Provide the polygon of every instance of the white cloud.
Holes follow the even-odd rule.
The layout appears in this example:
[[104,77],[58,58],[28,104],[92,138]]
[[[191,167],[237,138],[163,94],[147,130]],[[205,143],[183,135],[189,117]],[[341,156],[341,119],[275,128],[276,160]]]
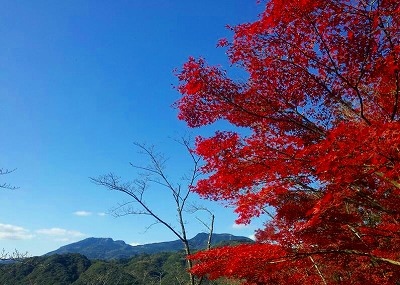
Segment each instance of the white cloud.
[[40,229],[36,231],[38,234],[45,235],[53,237],[56,237],[58,241],[66,239],[71,240],[69,239],[77,238],[85,236],[86,235],[78,231],[72,230],[68,230],[60,228],[51,228],[49,229]]
[[88,216],[92,215],[92,212],[86,211],[80,210],[82,211],[75,211],[73,214],[77,216]]
[[102,212],[96,214],[99,216],[103,216],[101,217],[108,215],[106,213]]
[[58,242],[67,243],[65,242],[69,242],[72,240],[69,238],[55,238],[54,241]]
[[247,237],[255,241],[256,239],[254,234],[250,235]]
[[238,230],[248,229],[250,227],[247,225],[241,224],[237,224],[235,222],[232,226],[233,229]]
[[32,239],[34,236],[26,229],[22,227],[8,224],[1,224],[0,222],[0,239],[19,240],[28,239]]
[[141,243],[133,242],[129,244],[132,246],[136,246],[141,245]]

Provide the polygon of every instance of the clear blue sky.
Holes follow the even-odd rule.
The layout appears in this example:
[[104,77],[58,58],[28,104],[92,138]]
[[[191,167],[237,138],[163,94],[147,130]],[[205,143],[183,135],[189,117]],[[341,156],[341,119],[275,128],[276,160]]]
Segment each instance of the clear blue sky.
[[[173,69],[181,66],[189,56],[204,56],[209,62],[228,67],[225,50],[215,47],[218,39],[232,35],[224,26],[255,20],[262,8],[251,0],[204,0],[200,1],[166,0],[94,1],[84,0],[56,1],[0,0],[0,168],[18,168],[13,174],[0,177],[0,182],[6,182],[19,186],[18,190],[0,190],[0,249],[28,251],[30,255],[39,255],[71,242],[92,236],[121,239],[128,243],[145,243],[177,239],[159,224],[144,232],[151,220],[144,217],[131,216],[116,218],[104,214],[119,202],[128,201],[124,195],[106,190],[91,183],[88,179],[111,171],[128,179],[135,177],[135,172],[128,163],[142,164],[142,157],[137,153],[131,142],[144,142],[155,145],[170,158],[170,176],[180,175],[187,169],[186,154],[170,137],[178,137],[188,132],[194,135],[211,135],[215,127],[191,130],[176,118],[178,112],[170,106],[180,95],[171,87],[176,84]],[[235,214],[217,203],[200,202],[212,208],[216,215],[216,231],[248,236],[253,233],[254,227],[234,227]],[[147,200],[169,220],[174,221],[174,208],[157,188],[151,188]],[[203,230],[203,226],[190,221],[189,237]]]

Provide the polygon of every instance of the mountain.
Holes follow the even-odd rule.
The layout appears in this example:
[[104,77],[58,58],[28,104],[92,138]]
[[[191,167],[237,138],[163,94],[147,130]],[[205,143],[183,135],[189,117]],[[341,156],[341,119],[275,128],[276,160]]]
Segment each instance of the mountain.
[[[78,242],[63,246],[56,250],[45,254],[47,256],[55,254],[76,253],[80,253],[90,259],[100,259],[105,260],[129,258],[142,253],[150,254],[162,252],[174,252],[183,250],[182,242],[178,240],[140,245],[132,246],[120,240],[115,241],[110,238],[97,238],[91,237]],[[246,237],[240,236],[236,236],[229,234],[213,234],[212,239],[212,245],[235,243],[248,243],[253,241]],[[193,250],[203,249],[207,246],[208,234],[204,233],[200,233],[188,241]]]
[[46,254],[47,256],[56,254],[77,253],[81,254],[91,259],[105,259],[103,260],[115,259],[128,258],[134,255],[138,254],[131,245],[127,244],[123,241],[119,240],[115,241],[110,238],[96,238],[92,237],[80,241],[63,246],[56,250],[50,252]]

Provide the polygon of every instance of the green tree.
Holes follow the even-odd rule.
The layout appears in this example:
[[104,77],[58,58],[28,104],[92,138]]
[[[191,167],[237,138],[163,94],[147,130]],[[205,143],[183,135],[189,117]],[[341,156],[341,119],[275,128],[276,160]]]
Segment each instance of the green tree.
[[125,271],[122,265],[114,262],[97,261],[92,264],[90,268],[81,274],[78,280],[77,280],[72,284],[77,285],[107,285],[111,284],[116,285],[128,285],[145,284],[139,282],[135,277]]

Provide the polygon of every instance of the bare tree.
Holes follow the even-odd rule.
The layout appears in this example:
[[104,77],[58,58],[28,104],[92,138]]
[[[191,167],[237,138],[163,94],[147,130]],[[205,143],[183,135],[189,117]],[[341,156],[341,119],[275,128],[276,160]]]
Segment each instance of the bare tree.
[[21,261],[27,257],[28,255],[28,253],[26,252],[24,253],[17,250],[13,250],[15,251],[11,253],[6,251],[7,250],[3,249],[0,252],[0,261]]
[[[3,249],[0,252],[0,261],[19,261],[27,257],[27,253],[22,253],[17,250],[11,253],[8,252]],[[4,183],[0,183],[0,189],[5,189],[14,190],[19,188],[14,186],[13,186],[7,183],[3,182]],[[11,170],[2,168],[0,168],[0,176],[6,175],[11,173],[15,171],[15,169]]]
[[[139,148],[141,153],[147,156],[149,160],[149,164],[145,166],[136,165],[131,163],[131,166],[140,171],[139,177],[132,181],[128,182],[122,182],[121,178],[112,173],[91,179],[95,184],[103,186],[111,190],[121,192],[126,194],[132,198],[132,200],[119,205],[111,211],[115,216],[136,215],[144,215],[151,216],[155,222],[154,224],[161,224],[169,230],[182,242],[186,256],[189,256],[192,252],[187,235],[185,220],[185,214],[191,214],[196,211],[202,210],[206,210],[209,214],[211,218],[208,223],[201,221],[208,229],[209,235],[207,248],[209,249],[211,245],[211,239],[213,231],[214,216],[208,209],[196,207],[194,208],[189,204],[189,200],[191,193],[191,189],[195,184],[201,174],[200,169],[200,158],[191,150],[189,140],[183,139],[179,141],[185,149],[192,161],[192,168],[189,174],[184,175],[182,179],[177,183],[172,181],[166,174],[166,159],[164,155],[155,151],[154,146],[148,146],[143,144],[135,143],[135,146]],[[175,205],[177,220],[176,224],[168,221],[158,213],[156,209],[150,207],[144,198],[146,191],[151,185],[155,185],[169,192]],[[202,283],[202,279],[196,279],[194,275],[189,272],[189,280],[191,285]],[[190,270],[193,266],[191,260],[187,259],[187,269]],[[139,207],[132,207],[133,204]]]
[[[19,188],[14,186],[13,186],[7,183],[0,183],[0,188],[13,190]],[[6,175],[11,173],[15,171],[15,169],[11,170],[2,168],[0,168],[0,176]]]

